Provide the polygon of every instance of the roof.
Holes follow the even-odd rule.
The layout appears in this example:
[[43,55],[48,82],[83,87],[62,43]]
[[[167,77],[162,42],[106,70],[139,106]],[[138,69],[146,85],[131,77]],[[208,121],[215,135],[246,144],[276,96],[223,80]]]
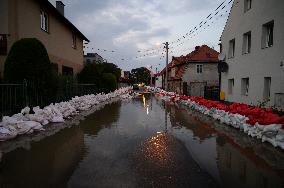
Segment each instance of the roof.
[[43,5],[44,5],[54,13],[58,19],[62,21],[70,28],[75,32],[84,40],[88,42],[90,42],[88,38],[83,35],[80,30],[75,27],[69,20],[56,9],[56,7],[55,7],[47,0],[35,0],[38,2]]
[[[211,48],[206,45],[201,45],[203,46],[196,46],[194,51],[193,51],[185,56],[181,55],[183,56],[175,57],[173,55],[171,63],[168,64],[168,70],[169,72],[172,67],[177,67],[175,77],[172,77],[169,79],[174,80],[181,79],[187,67],[187,64],[192,63],[198,62],[199,63],[218,63],[219,61],[218,56],[219,54],[220,53],[215,50]],[[160,75],[164,74],[166,70],[166,68],[165,68],[158,74]]]

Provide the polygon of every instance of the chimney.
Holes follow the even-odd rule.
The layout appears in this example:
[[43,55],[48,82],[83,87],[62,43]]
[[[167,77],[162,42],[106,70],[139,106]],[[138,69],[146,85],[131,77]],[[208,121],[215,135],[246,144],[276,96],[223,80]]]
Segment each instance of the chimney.
[[64,6],[65,6],[62,1],[56,1],[56,8],[64,17]]
[[195,48],[196,52],[200,47],[201,46],[196,46]]

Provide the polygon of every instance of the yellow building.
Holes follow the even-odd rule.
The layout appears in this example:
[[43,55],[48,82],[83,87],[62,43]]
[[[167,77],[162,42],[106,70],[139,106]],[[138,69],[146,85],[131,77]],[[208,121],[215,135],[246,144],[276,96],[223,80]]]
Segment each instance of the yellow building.
[[0,0],[0,24],[1,22],[0,31],[0,78],[3,77],[4,67],[4,63],[8,53],[14,42],[22,38],[37,38],[44,44],[47,50],[50,60],[53,64],[56,70],[64,75],[73,75],[78,73],[83,67],[83,41],[89,41],[64,15],[64,4],[60,1],[56,1],[56,8],[47,0]]

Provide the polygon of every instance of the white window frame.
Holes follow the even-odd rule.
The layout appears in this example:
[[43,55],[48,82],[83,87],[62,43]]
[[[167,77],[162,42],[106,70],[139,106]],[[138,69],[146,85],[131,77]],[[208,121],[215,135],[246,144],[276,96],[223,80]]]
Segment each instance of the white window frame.
[[243,35],[243,51],[242,49],[243,54],[247,54],[251,52],[251,31],[248,32],[244,34]]
[[202,74],[203,72],[203,64],[197,64],[196,67],[196,73],[198,74]]
[[48,15],[44,10],[40,10],[40,19],[41,29],[46,32],[49,32],[49,19]]
[[232,38],[229,42],[229,51],[228,58],[234,58],[235,54],[235,37],[233,40]]

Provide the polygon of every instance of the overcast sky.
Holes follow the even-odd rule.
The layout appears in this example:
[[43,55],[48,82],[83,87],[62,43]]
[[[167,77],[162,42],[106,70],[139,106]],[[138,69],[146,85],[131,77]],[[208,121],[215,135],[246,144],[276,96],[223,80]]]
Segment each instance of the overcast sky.
[[[170,42],[170,46],[169,62],[172,56],[186,55],[193,50],[196,45],[201,45],[205,44],[218,50],[219,39],[227,19],[230,8],[232,3],[228,4],[231,0],[227,0],[217,11],[214,10],[225,0],[63,0],[65,7],[65,16],[91,41],[85,49],[85,52],[96,52],[109,61],[116,64],[124,70],[128,70],[143,66],[152,66],[154,71],[157,66],[160,71],[165,65],[165,58],[162,57],[162,43],[167,41]],[[213,18],[206,23],[192,35],[185,35],[191,30],[207,17],[212,12]],[[54,5],[56,0],[48,0]],[[171,42],[176,41],[181,38],[177,43],[171,44]],[[154,51],[145,51],[149,49],[158,49]],[[227,5],[224,9],[220,9],[225,5]],[[97,50],[99,49],[104,49],[109,51]],[[216,16],[215,12],[219,12]]]

